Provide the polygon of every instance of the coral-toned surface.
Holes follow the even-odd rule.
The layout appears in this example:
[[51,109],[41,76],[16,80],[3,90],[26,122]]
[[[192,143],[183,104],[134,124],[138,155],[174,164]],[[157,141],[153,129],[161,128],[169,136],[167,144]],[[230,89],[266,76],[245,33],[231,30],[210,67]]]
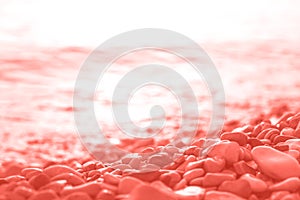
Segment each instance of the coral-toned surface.
[[[224,83],[226,98],[226,120],[221,136],[222,142],[211,148],[206,157],[200,157],[202,139],[196,139],[184,155],[162,170],[141,174],[131,174],[110,168],[99,161],[95,161],[84,149],[77,136],[73,119],[72,98],[73,86],[81,63],[90,51],[80,48],[46,49],[19,47],[8,49],[1,49],[0,85],[1,89],[0,148],[0,200],[12,200],[65,199],[69,200],[82,199],[111,200],[115,199],[146,200],[151,199],[190,200],[206,199],[300,199],[300,167],[299,163],[300,137],[300,109],[299,105],[300,95],[300,81],[298,77],[300,73],[299,45],[283,41],[256,41],[241,43],[207,44],[203,45],[216,64]],[[137,161],[124,160],[124,168],[137,163]],[[203,116],[204,124],[208,120],[208,116]]]

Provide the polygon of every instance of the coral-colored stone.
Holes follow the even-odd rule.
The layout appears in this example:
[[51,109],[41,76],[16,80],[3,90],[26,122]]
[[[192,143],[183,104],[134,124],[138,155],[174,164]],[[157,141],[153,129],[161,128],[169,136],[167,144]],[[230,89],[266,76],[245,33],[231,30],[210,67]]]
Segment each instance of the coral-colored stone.
[[244,161],[240,161],[236,163],[233,166],[234,169],[237,174],[240,175],[248,173],[251,174],[255,174],[256,172],[256,170],[251,167]]
[[251,152],[254,160],[258,165],[259,169],[265,174],[276,180],[282,180],[291,177],[296,177],[300,176],[300,167],[298,162],[296,159],[289,155],[274,149],[270,147],[264,146],[258,146],[260,147],[255,147]]
[[91,197],[95,197],[100,191],[102,188],[100,183],[93,182],[89,182],[81,185],[69,188],[65,187],[61,192],[60,194],[63,196],[66,196],[75,192],[84,192],[91,196]]
[[144,184],[143,184],[134,188],[130,194],[129,200],[176,200],[176,197],[168,193],[158,189],[152,186]]
[[66,180],[68,183],[69,184],[74,186],[84,184],[84,180],[80,177],[77,176],[72,173],[64,173],[57,175],[51,178],[51,181],[56,180]]
[[118,193],[121,194],[128,194],[136,187],[140,185],[143,185],[144,183],[144,182],[136,178],[128,176],[129,177],[125,177],[121,179],[119,184],[118,187]]
[[39,191],[33,194],[28,200],[57,200],[58,198],[57,194],[54,191],[50,190],[41,190],[43,191]]
[[207,172],[213,172],[211,173],[219,172],[223,170],[225,166],[225,160],[222,158],[215,157],[213,158],[206,158],[204,161],[203,165],[203,169]]
[[252,147],[261,146],[264,144],[258,139],[254,138],[249,138],[247,143],[251,145]]
[[228,192],[214,191],[207,191],[204,200],[245,200],[245,198],[243,198]]
[[46,174],[42,173],[40,174],[39,174],[33,177],[29,180],[30,185],[31,185],[36,189],[38,189],[43,186],[49,183],[50,181],[50,179]]
[[247,198],[250,196],[252,191],[251,190],[250,184],[245,180],[239,179],[240,180],[229,181],[225,181],[219,186],[218,190],[221,191],[230,192],[242,197]]
[[259,193],[264,192],[266,191],[268,187],[266,183],[262,180],[250,174],[244,174],[244,175],[240,177],[240,179],[245,180],[250,184],[251,190],[255,193]]
[[270,186],[269,189],[273,191],[286,191],[295,192],[299,190],[300,188],[300,179],[297,177],[293,177],[289,178],[280,182]]
[[188,183],[192,180],[199,177],[203,176],[205,173],[206,172],[202,169],[201,168],[197,169],[194,169],[186,172],[183,176],[183,177]]
[[240,132],[226,132],[222,134],[220,138],[222,140],[227,140],[231,141],[236,142],[242,146],[246,144],[247,144],[247,137],[244,133]]
[[205,193],[205,189],[204,189],[200,187],[194,186],[189,186],[181,190],[175,191],[176,196],[178,200],[198,200],[203,199]]
[[44,168],[44,173],[48,175],[49,177],[53,177],[59,174],[66,173],[72,173],[80,177],[81,175],[80,173],[73,169],[65,165],[54,165],[50,166],[45,169]]
[[203,182],[203,186],[208,187],[216,186],[220,185],[223,182],[229,180],[233,180],[235,179],[234,175],[226,173],[207,173],[204,177]]
[[209,157],[213,157],[218,156],[224,158],[227,164],[232,164],[238,161],[239,160],[240,146],[235,142],[229,142],[223,141],[221,142],[216,144],[209,150],[208,155]]
[[92,199],[87,193],[81,192],[77,192],[73,193],[65,197],[63,200],[92,200]]
[[160,176],[160,180],[164,183],[170,187],[174,187],[181,179],[180,173],[179,175],[176,171],[171,171],[166,173],[165,173]]
[[101,190],[98,194],[96,198],[96,200],[113,200],[115,199],[115,195],[114,192],[111,191],[106,189],[102,189],[104,190]]

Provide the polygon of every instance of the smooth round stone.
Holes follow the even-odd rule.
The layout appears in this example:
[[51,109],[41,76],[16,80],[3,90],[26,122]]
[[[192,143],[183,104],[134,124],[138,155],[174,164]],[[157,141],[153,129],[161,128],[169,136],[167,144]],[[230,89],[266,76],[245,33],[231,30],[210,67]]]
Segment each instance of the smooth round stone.
[[296,177],[300,176],[300,168],[299,164],[297,160],[291,156],[287,154],[267,146],[260,146],[253,149],[252,149],[251,153],[254,160],[257,164],[259,168],[263,173],[272,178],[276,180],[283,180],[292,177]]

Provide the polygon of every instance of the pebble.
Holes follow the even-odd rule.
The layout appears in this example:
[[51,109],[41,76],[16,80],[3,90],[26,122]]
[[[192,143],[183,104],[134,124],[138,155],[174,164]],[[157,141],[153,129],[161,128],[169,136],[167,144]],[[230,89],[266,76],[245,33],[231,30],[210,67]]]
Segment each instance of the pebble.
[[256,170],[251,167],[244,161],[240,161],[238,162],[234,164],[233,163],[233,167],[235,171],[237,174],[238,175],[242,175],[247,173],[255,175],[256,174]]
[[285,152],[286,153],[295,158],[295,159],[299,159],[300,155],[299,151],[295,150],[287,150],[289,151]]
[[201,177],[205,174],[205,171],[203,169],[199,168],[200,169],[195,169],[188,171],[185,173],[184,173],[183,177],[188,183],[192,180],[196,178]]
[[65,180],[61,181],[62,180],[58,181],[53,181],[48,184],[41,187],[40,188],[39,190],[44,190],[49,189],[55,191],[56,193],[60,193],[65,186],[66,186],[67,182]]
[[294,129],[289,127],[285,127],[287,128],[283,128],[280,133],[281,135],[285,135],[294,136]]
[[136,173],[130,173],[125,175],[128,175],[137,179],[142,180],[140,181],[151,182],[157,180],[158,180],[162,173],[161,171],[150,171],[152,172]]
[[215,172],[219,172],[223,170],[225,166],[225,164],[226,164],[224,159],[222,158],[216,157],[212,157],[214,158],[208,158],[204,159],[203,168],[206,172],[210,172],[214,173]]
[[187,181],[185,179],[181,179],[174,187],[173,189],[175,190],[179,190],[185,188],[187,185]]
[[52,165],[50,166],[45,169],[44,168],[44,173],[50,177],[53,177],[60,174],[65,173],[73,173],[73,174],[78,176],[81,177],[81,174],[75,170],[65,165]]
[[268,132],[269,134],[269,132],[274,130],[279,131],[276,129],[272,128],[268,128],[263,130],[255,137],[258,139],[267,139],[266,136]]
[[222,182],[227,181],[233,180],[235,179],[234,175],[227,173],[208,173],[204,176],[203,181],[203,186],[208,187],[219,186]]
[[90,171],[96,169],[96,162],[92,160],[93,161],[89,161],[83,164],[82,167],[84,171]]
[[190,181],[189,185],[194,186],[203,186],[203,179],[205,178],[201,177],[198,177],[200,178],[196,178]]
[[90,182],[78,186],[72,187],[66,187],[62,190],[60,194],[63,196],[66,196],[72,193],[77,192],[83,192],[91,196],[91,197],[95,197],[100,191],[102,189],[101,184],[101,183],[94,182]]
[[299,190],[300,188],[300,179],[297,177],[292,177],[277,183],[270,186],[269,189],[272,191],[286,191],[295,192]]
[[214,191],[210,191],[206,192],[204,200],[246,200],[246,199],[233,194],[228,192]]
[[127,176],[128,177],[123,177],[120,181],[119,185],[118,186],[118,194],[128,194],[136,187],[140,185],[143,185],[144,183],[144,182],[138,179],[133,177]]
[[248,182],[250,186],[252,191],[255,193],[259,193],[264,192],[268,189],[268,185],[262,180],[250,174],[245,174],[243,175],[239,178]]
[[158,189],[164,191],[162,192],[166,193],[171,196],[175,196],[174,192],[171,188],[167,186],[162,182],[158,180],[159,181],[155,181],[150,184],[152,186]]
[[270,200],[282,200],[282,199],[290,194],[288,191],[280,191],[276,192],[273,192],[271,195]]
[[8,182],[18,182],[26,179],[22,176],[18,175],[11,175],[13,176],[9,176],[4,179]]
[[205,189],[202,188],[197,186],[189,186],[181,190],[175,191],[176,196],[178,200],[196,200],[203,199],[203,198],[205,194]]
[[40,174],[39,174],[31,178],[28,182],[29,182],[31,186],[37,190],[41,187],[49,183],[50,183],[50,179],[49,176],[43,173],[42,173]]
[[54,191],[50,190],[41,190],[43,191],[39,191],[35,193],[29,198],[27,199],[30,200],[57,200],[59,198],[57,194]]
[[111,191],[106,189],[102,189],[104,190],[101,190],[98,194],[96,198],[96,200],[113,200],[115,199],[115,195],[114,192]]
[[32,177],[41,173],[42,173],[42,169],[36,168],[25,168],[21,171],[21,175],[25,177],[27,178],[25,179],[30,179]]
[[157,153],[159,154],[155,154],[149,157],[148,162],[148,163],[156,165],[160,167],[163,167],[172,162],[172,160],[168,154],[167,154]]
[[165,173],[160,176],[159,180],[160,180],[168,186],[170,187],[174,187],[181,179],[181,175],[175,171],[171,171],[166,173]]
[[185,169],[187,171],[197,168],[202,168],[204,164],[204,160],[198,160],[196,161],[195,161],[188,163]]
[[185,161],[176,169],[180,171],[185,171],[189,163],[196,161],[196,157],[194,155],[190,155],[188,156],[187,156],[185,160]]
[[112,174],[107,172],[107,174],[106,172],[103,176],[104,182],[114,185],[118,185],[120,181],[120,178],[115,175]]
[[289,145],[289,149],[294,150],[300,151],[300,139],[290,139],[286,141],[285,140],[285,144]]
[[27,199],[23,196],[14,192],[9,192],[7,196],[10,197],[7,199],[12,200],[25,200]]
[[236,142],[240,145],[242,146],[247,144],[247,137],[244,133],[240,132],[226,132],[222,134],[220,138],[222,140],[227,140],[231,141]]
[[33,189],[23,186],[19,186],[15,188],[14,191],[16,193],[26,198],[30,197],[34,192]]
[[251,153],[254,160],[257,164],[260,170],[265,174],[276,180],[281,180],[286,179],[292,177],[296,177],[300,176],[300,167],[298,162],[296,159],[289,155],[279,151],[267,146],[260,146],[253,149],[252,149]]
[[92,200],[92,198],[87,194],[83,192],[75,192],[65,197],[63,200]]
[[252,191],[249,183],[248,182],[248,181],[241,179],[237,179],[239,180],[229,181],[225,181],[219,186],[218,190],[221,191],[230,192],[242,197],[247,198],[251,195]]
[[207,155],[210,157],[214,157],[218,156],[224,158],[227,164],[231,165],[239,160],[239,153],[240,147],[238,143],[234,142],[232,142],[222,141],[222,142],[215,144],[209,151]]
[[252,147],[261,146],[264,144],[258,139],[254,138],[248,138],[247,143],[251,145]]
[[51,178],[51,181],[60,180],[66,180],[68,184],[75,186],[78,185],[84,184],[85,182],[82,178],[77,176],[72,173],[61,173],[63,174],[59,174]]
[[142,184],[134,188],[130,194],[129,200],[176,200],[176,197],[173,196],[168,193],[158,189],[152,186],[146,184]]
[[279,135],[275,137],[273,141],[274,144],[276,144],[280,142],[284,142],[290,139],[294,139],[296,137],[285,135]]

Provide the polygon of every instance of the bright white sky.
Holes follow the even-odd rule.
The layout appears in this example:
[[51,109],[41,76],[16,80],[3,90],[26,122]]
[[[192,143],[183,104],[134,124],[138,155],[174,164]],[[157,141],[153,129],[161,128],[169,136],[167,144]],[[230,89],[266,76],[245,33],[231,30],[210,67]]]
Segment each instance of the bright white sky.
[[89,46],[93,47],[97,46],[107,39],[122,32],[140,28],[163,28],[173,30],[181,33],[197,41],[220,41],[235,40],[287,38],[291,40],[300,38],[300,1],[292,0],[265,1],[255,0],[248,1],[234,0],[219,1],[215,0],[209,1],[186,1],[162,0],[142,1],[138,0],[126,1],[119,1],[113,0],[109,1],[87,0],[53,0],[49,1],[31,0],[17,1],[19,0],[0,0],[0,42],[18,43],[34,45],[60,46],[69,45]]

